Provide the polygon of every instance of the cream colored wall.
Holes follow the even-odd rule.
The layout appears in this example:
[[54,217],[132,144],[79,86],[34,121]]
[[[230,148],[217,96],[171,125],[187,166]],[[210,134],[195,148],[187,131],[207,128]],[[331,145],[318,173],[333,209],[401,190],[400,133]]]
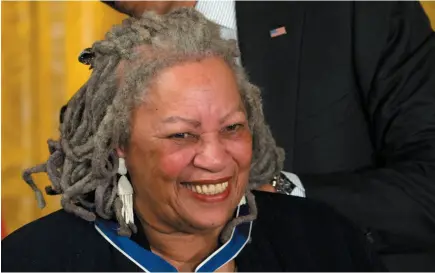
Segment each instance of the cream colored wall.
[[[47,197],[47,208],[41,211],[36,207],[33,193],[21,178],[21,171],[25,168],[46,160],[48,153],[46,142],[47,138],[56,138],[58,134],[59,109],[76,90],[82,85],[89,74],[89,68],[77,61],[78,54],[96,40],[102,38],[104,34],[113,24],[121,22],[123,16],[97,1],[77,2],[68,2],[16,1],[6,2],[2,1],[2,63],[1,101],[2,101],[2,217],[5,222],[7,231],[12,231],[26,223],[49,213],[59,208],[59,197]],[[36,182],[42,190],[49,183],[46,175],[37,175]]]
[[[20,177],[21,171],[25,168],[46,160],[48,152],[45,142],[48,138],[56,138],[58,134],[57,130],[60,108],[75,91],[82,85],[89,74],[88,68],[77,61],[78,54],[95,40],[101,38],[110,26],[121,21],[124,17],[99,2],[44,2],[38,1],[16,2],[2,2],[2,84],[2,171],[2,217],[6,222],[7,231],[10,232],[27,223],[59,208],[59,198],[47,197],[47,208],[41,211],[36,207],[33,193]],[[423,5],[432,19],[435,28],[435,2],[424,2]],[[38,175],[36,181],[42,190],[49,183],[45,175]]]

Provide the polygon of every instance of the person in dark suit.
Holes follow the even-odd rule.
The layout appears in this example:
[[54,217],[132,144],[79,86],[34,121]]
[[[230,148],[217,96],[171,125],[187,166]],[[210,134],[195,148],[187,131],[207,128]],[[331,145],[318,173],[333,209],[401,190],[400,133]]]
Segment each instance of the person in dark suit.
[[211,20],[221,25],[222,37],[237,40],[241,53],[241,61],[251,80],[261,88],[265,117],[278,144],[286,150],[284,170],[292,173],[293,191],[312,199],[325,202],[365,229],[366,235],[382,256],[391,271],[435,271],[435,35],[421,6],[417,1],[355,2],[236,1],[160,2],[105,1],[120,12],[136,16],[149,9],[163,14],[178,5],[194,6]]
[[257,186],[272,181],[282,183],[283,150],[277,147],[262,114],[260,90],[248,81],[244,71],[233,58],[239,54],[234,43],[221,39],[218,27],[193,8],[183,8],[165,15],[145,14],[139,19],[131,18],[109,32],[104,40],[95,43],[84,58],[93,70],[90,78],[68,103],[60,129],[60,140],[49,142],[50,156],[48,161],[24,172],[23,178],[34,189],[41,204],[42,196],[30,176],[37,172],[47,172],[52,184],[47,190],[61,195],[63,209],[18,230],[2,241],[2,271],[139,271],[154,272],[317,271],[378,271],[384,269],[362,232],[345,218],[324,204],[298,197],[253,191]]

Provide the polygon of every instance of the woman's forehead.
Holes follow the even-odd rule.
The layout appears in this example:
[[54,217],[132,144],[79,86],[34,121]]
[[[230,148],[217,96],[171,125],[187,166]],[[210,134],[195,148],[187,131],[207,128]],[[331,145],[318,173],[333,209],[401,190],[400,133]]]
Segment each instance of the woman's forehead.
[[186,98],[198,96],[202,97],[206,95],[217,99],[222,96],[227,97],[232,100],[239,98],[239,93],[236,78],[233,72],[225,62],[219,58],[215,57],[210,57],[199,61],[191,62],[184,62],[162,70],[156,75],[151,86],[148,89],[150,95],[154,94],[169,99],[173,96],[175,98]]
[[207,116],[212,117],[221,118],[231,112],[245,112],[243,106],[235,77],[231,69],[227,66],[225,62],[217,58],[211,58],[196,62],[192,62],[184,63],[162,70],[151,85],[147,89],[142,100],[145,108],[160,116],[189,116],[198,118]]
[[[161,60],[160,65],[156,63],[148,65],[150,62],[136,61],[132,63],[127,61],[121,62],[117,69],[119,88],[125,87],[137,94],[141,96],[140,100],[147,101],[152,98],[155,99],[161,96],[168,101],[172,98],[177,99],[195,96],[194,92],[214,92],[219,96],[222,92],[234,99],[239,97],[238,85],[235,74],[228,64],[222,58],[215,56],[209,56],[201,58],[181,60],[173,62]],[[126,83],[126,77],[129,77],[129,86],[124,86]],[[132,88],[140,90],[133,91]],[[148,75],[144,77],[145,72]]]

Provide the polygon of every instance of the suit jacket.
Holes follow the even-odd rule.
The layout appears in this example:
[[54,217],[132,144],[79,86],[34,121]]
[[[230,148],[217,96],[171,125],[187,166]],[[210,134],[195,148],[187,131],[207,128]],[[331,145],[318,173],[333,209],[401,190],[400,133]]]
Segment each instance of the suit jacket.
[[[435,37],[427,17],[418,2],[347,2],[241,1],[236,3],[236,12],[239,42],[243,64],[252,81],[261,87],[265,117],[279,146],[286,148],[285,170],[296,173],[303,183],[308,198],[324,201],[366,229],[367,237],[372,240],[391,270],[435,271]],[[284,26],[287,34],[271,38],[269,31]]]
[[[385,269],[372,252],[363,234],[344,217],[323,204],[296,197],[260,192],[255,193],[259,217],[254,221],[251,233],[251,240],[236,257],[238,271],[368,271],[381,271]],[[62,210],[27,225],[2,240],[2,271],[80,271],[84,272],[107,271],[137,272],[142,270],[116,249],[98,233],[92,224]],[[131,239],[144,248],[149,250],[149,244],[143,231],[142,227],[138,226],[138,232]]]

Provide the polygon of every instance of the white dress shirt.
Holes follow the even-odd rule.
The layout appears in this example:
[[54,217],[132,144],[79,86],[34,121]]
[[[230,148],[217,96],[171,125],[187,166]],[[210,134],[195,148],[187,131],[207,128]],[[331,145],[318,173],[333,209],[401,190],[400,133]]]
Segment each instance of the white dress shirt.
[[232,1],[215,1],[199,0],[196,4],[195,9],[200,12],[209,20],[217,24],[221,27],[221,37],[227,40],[232,39],[237,40],[237,28],[235,12],[235,1],[231,0]]
[[[221,27],[221,37],[228,40],[233,39],[237,41],[237,26],[235,10],[235,1],[233,0],[216,1],[204,0],[198,0],[195,6],[195,9],[200,12],[209,20],[217,24]],[[286,172],[281,172],[296,186],[290,194],[294,196],[305,197],[305,190],[298,176],[292,173]]]

